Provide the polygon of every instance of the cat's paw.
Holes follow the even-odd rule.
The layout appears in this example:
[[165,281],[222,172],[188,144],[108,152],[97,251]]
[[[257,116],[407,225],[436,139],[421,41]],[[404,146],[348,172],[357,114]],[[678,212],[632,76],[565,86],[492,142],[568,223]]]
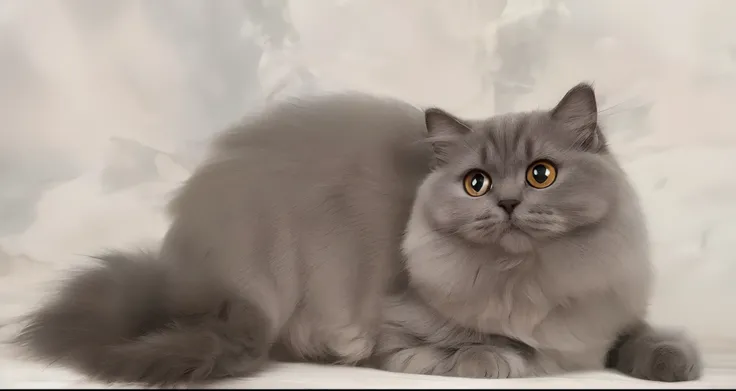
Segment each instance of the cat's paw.
[[376,342],[371,336],[356,325],[351,325],[332,332],[331,338],[328,339],[327,346],[330,351],[331,355],[335,357],[335,362],[346,365],[356,364],[367,359],[372,355]]
[[697,346],[683,335],[675,333],[668,333],[655,330],[651,330],[643,335],[634,337],[628,341],[620,348],[619,361],[615,367],[623,373],[640,379],[665,382],[675,382],[697,380],[702,376],[702,362]]
[[684,341],[670,341],[664,342],[653,349],[647,366],[642,373],[646,379],[667,382],[673,382],[697,380],[702,376],[702,366],[699,355],[695,347],[688,342]]
[[455,355],[455,364],[452,372],[459,377],[480,378],[493,378],[497,379],[510,378],[517,378],[527,376],[529,371],[527,360],[516,351],[508,348],[489,345],[477,345],[459,349]]

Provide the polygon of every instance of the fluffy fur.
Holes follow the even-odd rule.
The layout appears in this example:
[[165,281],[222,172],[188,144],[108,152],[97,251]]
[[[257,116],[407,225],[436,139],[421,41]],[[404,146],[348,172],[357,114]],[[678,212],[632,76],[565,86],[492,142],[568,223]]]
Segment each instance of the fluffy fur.
[[[651,278],[645,230],[634,193],[608,150],[595,118],[595,99],[591,87],[582,85],[571,90],[554,110],[504,115],[481,121],[462,121],[438,109],[423,111],[398,101],[357,94],[337,95],[280,103],[244,121],[215,140],[209,160],[196,170],[169,206],[172,220],[159,252],[104,254],[101,265],[71,277],[57,296],[32,313],[17,340],[38,358],[63,362],[101,380],[159,385],[247,375],[261,369],[270,359],[319,361],[355,365],[370,361],[386,370],[462,376],[517,377],[602,367],[610,350],[610,366],[637,377],[664,380],[687,380],[700,376],[697,350],[682,337],[660,332],[643,323]],[[551,187],[539,191],[525,185],[523,172],[538,157],[559,163],[559,176]],[[463,193],[462,176],[470,168],[482,168],[493,176],[493,189],[483,197],[470,198]],[[510,216],[498,206],[498,201],[512,197],[521,201]]]

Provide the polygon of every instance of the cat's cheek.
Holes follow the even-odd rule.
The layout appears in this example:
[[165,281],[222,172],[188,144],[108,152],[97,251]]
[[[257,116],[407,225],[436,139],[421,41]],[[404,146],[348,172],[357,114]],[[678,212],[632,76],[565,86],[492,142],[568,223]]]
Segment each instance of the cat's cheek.
[[423,219],[435,230],[444,232],[449,231],[455,226],[454,220],[457,218],[453,209],[441,204],[434,206],[430,201],[423,204]]
[[568,219],[573,227],[579,227],[594,224],[602,220],[608,213],[610,209],[610,204],[607,200],[601,199],[591,199],[571,206],[571,212]]
[[546,239],[550,237],[557,236],[567,233],[570,228],[570,223],[563,213],[557,209],[547,208],[542,211],[526,212],[520,212],[515,221],[518,227],[531,237],[539,240]]
[[467,229],[461,226],[456,232],[466,241],[471,243],[483,245],[484,244],[492,243],[492,239],[491,239],[489,234],[475,229]]

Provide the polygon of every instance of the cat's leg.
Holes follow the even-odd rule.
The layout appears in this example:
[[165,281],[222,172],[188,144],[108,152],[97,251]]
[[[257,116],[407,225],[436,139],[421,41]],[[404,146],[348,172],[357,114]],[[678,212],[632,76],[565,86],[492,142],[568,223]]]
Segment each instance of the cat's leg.
[[389,298],[384,308],[385,321],[382,326],[376,350],[376,366],[387,371],[464,377],[511,378],[534,376],[543,373],[553,373],[556,369],[554,363],[525,344],[505,337],[480,333],[453,325],[427,307],[407,296]]
[[[312,342],[318,358],[325,361],[343,365],[356,365],[369,358],[372,354],[375,344],[377,324],[375,318],[380,312],[378,305],[372,306],[371,297],[380,293],[361,289],[361,285],[351,278],[352,271],[343,270],[338,276],[337,270],[332,269],[332,281],[317,282],[320,278],[313,281],[320,288],[313,288],[309,294],[311,300],[305,309],[304,318],[309,323],[305,326],[310,329]],[[371,312],[375,313],[374,317],[370,316]]]
[[389,267],[386,263],[388,259],[380,249],[374,249],[374,254],[352,254],[353,263],[343,263],[343,275],[346,276],[339,285],[333,280],[330,285],[331,289],[322,293],[330,296],[331,300],[322,302],[328,304],[330,308],[324,308],[321,312],[328,315],[327,319],[333,319],[323,336],[324,342],[330,354],[335,358],[334,362],[345,365],[353,365],[361,363],[368,359],[373,353],[381,320],[381,308],[384,296],[385,288],[389,280]]
[[316,319],[314,314],[304,310],[299,310],[288,324],[276,347],[277,359],[281,361],[310,361],[349,365],[355,365],[370,357],[376,342],[368,333],[366,328],[359,324],[341,323],[337,321],[328,321]]
[[378,367],[382,369],[395,372],[479,378],[514,378],[527,377],[535,375],[535,368],[534,357],[510,344],[504,343],[469,344],[455,347],[447,347],[425,344],[409,344],[397,349],[380,353]]
[[642,379],[669,382],[696,380],[702,376],[702,360],[697,346],[682,333],[654,328],[644,322],[640,323],[628,329],[620,335],[619,339],[609,353],[607,365],[629,376]]
[[[382,269],[375,270],[383,261],[373,254],[363,254],[358,251],[361,247],[353,235],[345,232],[332,232],[320,235],[318,228],[309,233],[322,236],[313,240],[303,249],[304,262],[310,266],[306,273],[304,295],[295,315],[290,320],[282,339],[287,348],[297,360],[319,361],[347,365],[359,364],[371,356],[374,348],[381,310],[381,298],[387,279],[382,274]],[[329,240],[328,245],[321,242],[325,240]]]

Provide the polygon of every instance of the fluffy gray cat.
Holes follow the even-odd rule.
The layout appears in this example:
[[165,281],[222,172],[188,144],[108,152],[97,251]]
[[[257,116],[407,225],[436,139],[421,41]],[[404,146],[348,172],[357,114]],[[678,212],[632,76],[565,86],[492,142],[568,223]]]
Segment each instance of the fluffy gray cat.
[[171,225],[158,251],[138,253],[115,252],[100,256],[101,264],[71,277],[56,296],[28,316],[28,324],[16,340],[37,358],[64,363],[98,379],[159,385],[248,375],[263,368],[269,360],[300,360],[374,366],[393,371],[492,378],[534,376],[567,371],[612,367],[638,378],[671,381],[698,379],[702,368],[696,347],[681,334],[658,331],[644,323],[651,277],[645,228],[634,193],[608,148],[598,126],[592,87],[582,84],[571,89],[553,110],[502,115],[481,121],[463,121],[437,109],[421,110],[399,101],[358,94],[344,94],[289,101],[272,106],[217,137],[209,159],[195,171],[170,204]]

